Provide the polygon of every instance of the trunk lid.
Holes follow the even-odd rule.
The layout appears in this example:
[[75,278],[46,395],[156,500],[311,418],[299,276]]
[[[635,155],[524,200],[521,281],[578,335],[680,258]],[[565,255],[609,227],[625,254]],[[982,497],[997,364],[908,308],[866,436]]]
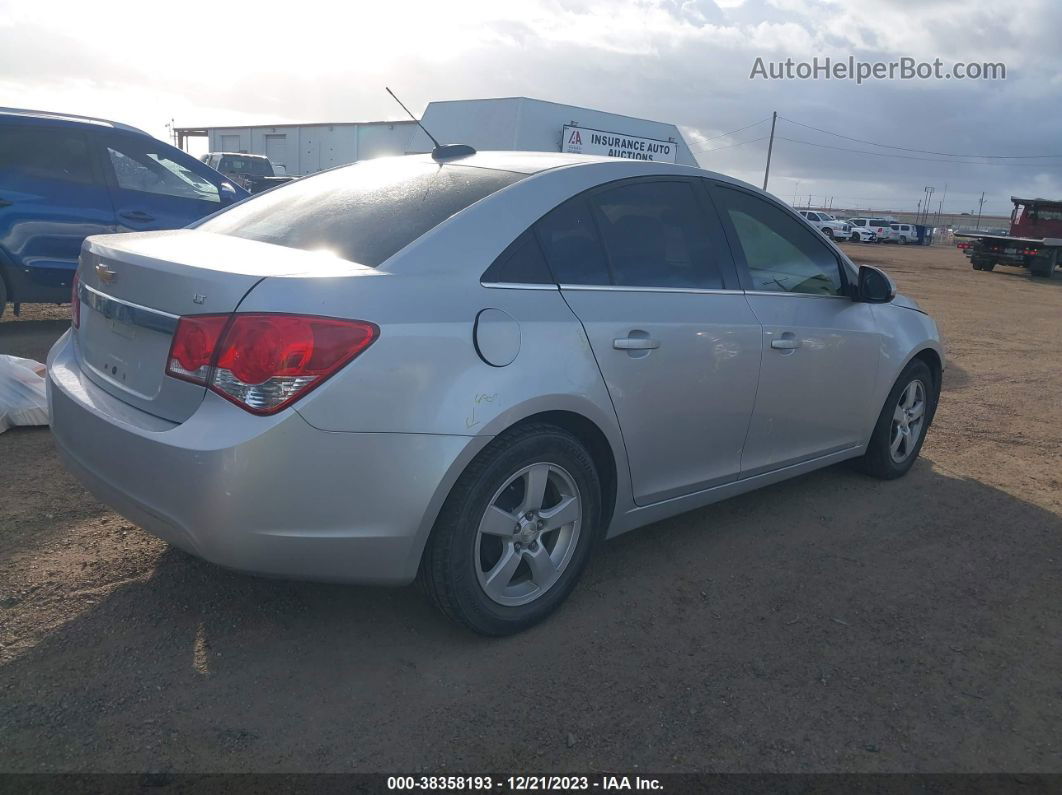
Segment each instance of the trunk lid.
[[89,237],[83,245],[79,269],[81,310],[77,339],[82,369],[91,380],[115,397],[154,415],[179,423],[188,418],[202,401],[206,387],[165,376],[167,357],[178,320],[181,315],[232,313],[246,295],[263,277],[301,275],[337,275],[366,268],[327,255],[190,229]]

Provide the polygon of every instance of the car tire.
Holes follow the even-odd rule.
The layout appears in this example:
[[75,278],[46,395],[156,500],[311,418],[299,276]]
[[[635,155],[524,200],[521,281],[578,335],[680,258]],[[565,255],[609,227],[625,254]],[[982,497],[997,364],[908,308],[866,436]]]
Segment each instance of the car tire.
[[971,267],[976,271],[982,270],[982,263],[974,259],[971,259]]
[[[879,479],[890,480],[903,476],[913,465],[919,454],[936,409],[939,391],[929,367],[919,359],[910,362],[900,374],[883,406],[865,454],[856,462],[859,469],[866,474]],[[916,408],[920,408],[919,424],[912,430],[910,416]],[[900,418],[901,411],[905,419]]]
[[899,239],[899,243],[902,245],[906,245],[908,241],[906,236],[901,235]]
[[997,263],[996,261],[990,260],[982,264],[980,269],[983,271],[989,272],[993,271]]
[[[594,461],[584,445],[569,432],[552,425],[535,423],[521,426],[496,438],[467,466],[446,500],[433,529],[421,563],[419,577],[433,603],[448,617],[482,635],[501,636],[520,632],[543,620],[567,598],[585,567],[601,534],[601,485]],[[553,521],[569,518],[573,521],[548,530],[550,516],[559,510]],[[534,496],[532,481],[544,483],[542,499]],[[506,522],[513,524],[512,535],[505,535]]]
[[834,236],[831,228],[824,226],[822,230],[826,237],[830,238],[832,240]]

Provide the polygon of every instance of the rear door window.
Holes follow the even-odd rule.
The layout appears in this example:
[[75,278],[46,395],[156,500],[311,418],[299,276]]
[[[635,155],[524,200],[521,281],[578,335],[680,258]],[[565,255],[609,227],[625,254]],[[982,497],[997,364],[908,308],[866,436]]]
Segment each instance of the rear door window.
[[320,250],[363,265],[375,267],[406,246],[453,215],[485,197],[524,178],[525,174],[453,164],[440,165],[422,160],[382,158],[328,171],[280,186],[211,217],[199,226],[201,230],[305,250]]
[[595,213],[612,274],[612,283],[619,286],[721,289],[723,284],[716,258],[717,247],[721,242],[710,235],[706,212],[691,182],[682,180],[649,180],[632,182],[598,191],[590,195],[589,202]]

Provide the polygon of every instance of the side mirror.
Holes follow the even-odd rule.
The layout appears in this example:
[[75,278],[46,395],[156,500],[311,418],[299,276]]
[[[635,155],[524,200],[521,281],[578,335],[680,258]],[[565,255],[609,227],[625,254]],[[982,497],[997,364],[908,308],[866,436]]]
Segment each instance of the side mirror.
[[232,185],[227,182],[222,182],[219,187],[220,203],[222,207],[226,207],[234,203],[239,199],[236,192]]
[[860,265],[858,275],[857,300],[869,303],[889,303],[895,298],[896,292],[895,287],[891,279],[881,270],[872,266]]

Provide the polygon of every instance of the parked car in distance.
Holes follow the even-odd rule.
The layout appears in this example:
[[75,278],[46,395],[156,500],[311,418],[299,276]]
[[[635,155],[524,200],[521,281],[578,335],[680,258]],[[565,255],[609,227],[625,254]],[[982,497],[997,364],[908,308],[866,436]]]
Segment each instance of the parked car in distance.
[[896,242],[900,244],[918,243],[918,230],[914,225],[905,223],[890,223],[890,229]]
[[941,345],[934,321],[875,267],[857,267],[786,205],[750,185],[707,171],[673,164],[552,153],[484,152],[450,146],[430,155],[369,160],[317,174],[253,198],[185,230],[90,238],[84,245],[72,327],[49,352],[48,387],[53,435],[68,467],[102,500],[161,539],[226,567],[271,575],[359,583],[405,584],[419,576],[443,613],[481,633],[499,635],[522,630],[550,614],[572,591],[598,540],[849,458],[874,477],[898,478],[913,466],[934,413],[941,382]]
[[883,243],[892,241],[894,233],[891,227],[892,222],[890,220],[881,218],[861,218],[850,218],[849,223],[854,227],[858,227],[873,232],[877,238],[876,242]]
[[850,231],[849,242],[876,243],[878,240],[876,233],[870,229],[858,226],[850,225]]
[[843,221],[836,219],[827,213],[809,210],[801,210],[797,212],[829,238],[837,240],[847,240],[851,234],[850,226]]
[[187,154],[135,128],[110,121],[46,112],[0,108],[0,315],[8,303],[69,302],[71,285],[83,239],[92,234],[153,230],[182,227],[248,196],[245,190]]
[[258,193],[291,181],[293,177],[287,175],[282,166],[274,166],[266,155],[255,154],[218,152],[202,155],[201,159],[204,163],[239,184],[251,193]]

